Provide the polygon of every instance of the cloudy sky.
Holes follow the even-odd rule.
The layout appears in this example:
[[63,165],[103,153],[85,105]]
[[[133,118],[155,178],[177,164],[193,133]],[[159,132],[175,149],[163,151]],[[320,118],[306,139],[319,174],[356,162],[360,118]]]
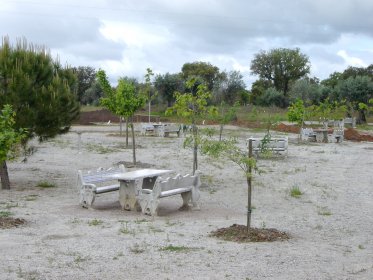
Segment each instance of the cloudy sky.
[[124,0],[93,0],[87,1],[65,0],[0,0],[0,36],[9,36],[13,43],[16,38],[25,38],[31,43],[48,47],[55,58],[58,54],[61,63],[73,66],[91,66],[97,69],[103,68],[114,83],[121,76],[137,77],[142,82],[148,66],[157,74],[178,73],[185,62],[203,61],[208,62],[226,71],[240,70],[249,89],[257,77],[250,75],[250,63],[257,52],[274,48],[300,48],[301,52],[309,56],[311,64],[311,75],[325,80],[333,71],[342,71],[349,66],[365,67],[373,63],[373,0],[367,0]]

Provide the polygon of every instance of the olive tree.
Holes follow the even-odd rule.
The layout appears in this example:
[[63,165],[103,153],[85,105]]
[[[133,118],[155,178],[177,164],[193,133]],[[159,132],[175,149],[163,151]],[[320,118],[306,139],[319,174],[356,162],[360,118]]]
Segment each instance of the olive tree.
[[299,48],[294,49],[279,48],[268,51],[262,51],[255,55],[250,67],[252,74],[258,75],[260,79],[270,82],[273,87],[282,92],[285,97],[288,97],[288,92],[290,88],[290,83],[299,79],[307,75],[310,71],[310,64],[309,59],[306,55],[301,53]]

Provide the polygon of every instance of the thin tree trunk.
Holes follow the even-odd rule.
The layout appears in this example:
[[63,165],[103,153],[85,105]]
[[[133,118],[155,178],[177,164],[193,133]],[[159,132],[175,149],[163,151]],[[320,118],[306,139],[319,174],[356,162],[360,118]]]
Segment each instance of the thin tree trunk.
[[131,121],[131,125],[132,139],[132,143],[133,159],[133,163],[135,167],[136,165],[136,154],[135,145],[136,147],[135,142],[135,137],[134,128],[133,119]]
[[224,125],[222,124],[220,124],[219,140],[220,141],[222,141],[222,134]]
[[194,176],[195,172],[198,168],[198,160],[197,156],[198,146],[197,139],[198,133],[198,129],[196,125],[194,123],[193,125],[193,136],[194,140],[193,155],[193,174]]
[[6,161],[2,161],[4,162],[0,163],[0,169],[1,185],[1,189],[5,189],[9,190],[10,188],[10,184],[8,172],[7,167]]
[[122,129],[123,131],[122,127],[123,121],[122,117],[119,117],[120,121],[120,136],[122,136]]
[[247,176],[248,193],[248,197],[247,216],[247,231],[248,233],[250,226],[251,228],[251,209],[252,191],[252,168],[250,159],[252,158],[252,139],[250,139],[249,142],[249,149],[248,153],[249,161],[248,172],[246,176]]
[[126,121],[126,148],[128,148],[128,133],[129,135],[128,129],[128,125],[129,121],[127,116]]

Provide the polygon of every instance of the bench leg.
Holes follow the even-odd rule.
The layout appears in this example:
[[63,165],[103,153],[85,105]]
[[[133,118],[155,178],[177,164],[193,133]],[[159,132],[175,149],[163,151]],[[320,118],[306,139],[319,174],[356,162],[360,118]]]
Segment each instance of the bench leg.
[[186,193],[181,193],[181,194],[183,201],[183,205],[178,209],[181,210],[187,210],[191,207],[189,207],[189,203],[191,202],[192,197],[192,193],[190,192],[184,192]]
[[91,190],[93,189],[86,187],[88,188],[83,187],[80,191],[80,195],[79,202],[82,207],[87,208],[91,207],[95,199],[95,193]]
[[158,212],[158,208],[159,200],[160,199],[154,198],[152,194],[143,194],[139,197],[138,201],[140,205],[142,213],[146,215],[157,216]]

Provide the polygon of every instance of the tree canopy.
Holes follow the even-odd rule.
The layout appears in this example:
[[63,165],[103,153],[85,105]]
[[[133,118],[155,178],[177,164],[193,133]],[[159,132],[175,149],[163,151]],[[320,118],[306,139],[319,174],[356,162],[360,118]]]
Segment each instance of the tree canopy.
[[267,52],[263,51],[255,55],[250,67],[253,74],[258,75],[260,79],[262,79],[271,82],[273,86],[277,90],[282,92],[286,96],[288,94],[290,83],[307,75],[310,71],[309,59],[306,55],[301,53],[299,48],[294,49],[279,48],[273,49]]
[[[77,79],[72,69],[68,67],[62,67],[58,61],[53,60],[45,47],[36,46],[28,43],[25,39],[19,40],[15,46],[10,44],[9,38],[5,37],[2,42],[0,50],[0,107],[2,108],[7,105],[11,106],[14,113],[14,129],[17,131],[24,128],[27,132],[22,139],[25,145],[30,138],[36,136],[42,140],[68,131],[73,120],[77,119],[79,112],[79,105],[76,94],[77,86]],[[0,171],[2,178],[7,175],[6,161],[4,164],[0,166]],[[9,182],[9,177],[4,179]]]
[[71,68],[61,66],[58,61],[54,61],[48,52],[45,48],[32,45],[28,45],[26,40],[19,40],[14,48],[10,43],[8,38],[4,38],[3,43],[0,49],[0,106],[10,104],[16,114],[15,119],[15,128],[27,128],[28,134],[28,138],[35,136],[42,138],[53,137],[58,134],[67,132],[73,120],[77,119],[79,112],[79,104],[76,97],[77,81],[76,77]]
[[218,67],[206,62],[194,62],[192,63],[185,63],[182,67],[181,72],[182,70],[182,75],[185,81],[189,80],[190,78],[197,77],[201,78],[205,84],[206,84],[209,91],[212,91],[215,82],[220,78],[221,78],[221,74]]

